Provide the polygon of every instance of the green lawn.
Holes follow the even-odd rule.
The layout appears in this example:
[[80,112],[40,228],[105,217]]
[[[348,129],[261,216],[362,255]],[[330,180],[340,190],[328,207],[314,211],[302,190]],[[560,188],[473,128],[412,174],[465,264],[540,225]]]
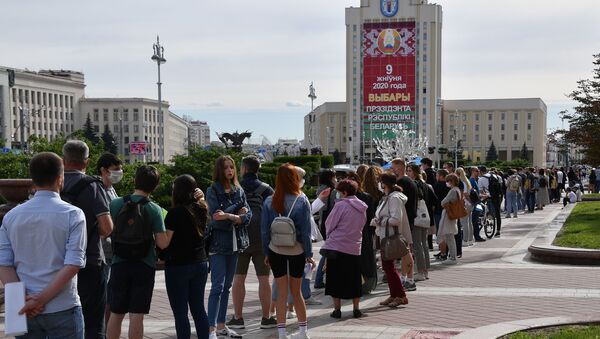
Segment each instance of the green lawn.
[[584,198],[600,198],[600,193],[594,193],[590,194],[585,194],[581,197]]
[[593,326],[581,326],[576,326],[556,327],[524,332],[519,332],[512,334],[507,337],[509,339],[543,339],[547,338],[552,339],[567,339],[600,338],[600,326],[595,325]]
[[577,204],[561,229],[553,243],[554,245],[564,247],[572,247],[592,249],[600,249],[600,202],[584,202]]

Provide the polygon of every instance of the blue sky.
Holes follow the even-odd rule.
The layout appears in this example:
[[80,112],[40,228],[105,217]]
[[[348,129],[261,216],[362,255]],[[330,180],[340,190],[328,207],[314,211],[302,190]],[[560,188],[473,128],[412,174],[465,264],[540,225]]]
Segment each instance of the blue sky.
[[[156,66],[150,59],[156,34],[160,33],[168,62],[162,68],[163,98],[170,102],[175,112],[208,121],[213,131],[251,130],[257,136],[264,135],[274,142],[280,137],[303,138],[303,117],[310,109],[307,86],[314,81],[318,97],[316,103],[345,100],[345,38],[344,7],[360,5],[360,0],[244,1],[201,1],[183,0],[175,2],[149,0],[142,2],[106,0],[101,2],[29,0],[0,2],[0,30],[7,33],[0,38],[0,65],[33,69],[60,68],[85,72],[87,97],[156,97]],[[548,104],[548,128],[561,126],[556,113],[572,106],[564,95],[574,90],[577,80],[591,76],[592,54],[600,53],[600,29],[597,25],[600,1],[592,0],[554,1],[532,0],[524,1],[438,0],[443,7],[442,96],[446,99],[540,97]]]

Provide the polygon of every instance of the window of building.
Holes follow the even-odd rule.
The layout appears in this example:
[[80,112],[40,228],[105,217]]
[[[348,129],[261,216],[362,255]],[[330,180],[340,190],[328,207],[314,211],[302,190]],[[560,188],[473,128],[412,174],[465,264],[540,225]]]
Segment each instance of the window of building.
[[425,115],[427,114],[427,109],[426,108],[422,108],[422,114]]
[[479,142],[479,134],[476,134],[474,137],[474,141],[477,142]]
[[98,122],[99,118],[99,114],[96,109],[95,112],[93,114],[93,120],[94,122]]
[[138,125],[134,125],[134,133],[138,133],[139,131],[139,126]]
[[138,112],[134,112],[133,115],[133,121],[139,121],[139,114]]
[[514,129],[515,131],[518,130],[518,124],[515,123],[514,125]]
[[492,124],[489,124],[488,127],[488,131],[492,131]]
[[113,112],[113,121],[117,121],[119,120],[119,116],[118,112]]
[[124,138],[124,143],[127,144],[129,143],[129,138],[130,137],[126,136]]
[[527,126],[527,128],[530,132],[532,126],[530,122]]
[[69,108],[70,107],[72,110],[73,106],[73,96],[70,96],[69,100],[70,102]]
[[475,131],[479,131],[479,125],[475,125]]
[[99,109],[95,108],[94,110],[93,108],[93,113],[99,113]]
[[103,113],[103,121],[106,121],[104,122],[108,121],[108,113],[104,112],[106,113]]
[[514,141],[517,141],[518,139],[518,134],[514,134]]
[[423,35],[423,40],[427,40],[427,32],[424,32]]
[[124,133],[128,133],[129,131],[129,125],[125,125],[124,128]]
[[505,120],[505,114],[503,111],[501,114],[501,120]]
[[99,126],[98,125],[94,125],[94,130],[97,134],[99,131]]
[[488,116],[488,120],[491,121],[492,119],[492,113],[489,113]]
[[518,114],[516,111],[514,114],[514,120],[517,121],[518,121]]
[[501,134],[501,141],[504,141],[505,139],[505,135],[503,134]]
[[475,120],[478,121],[480,120],[480,116],[479,113],[476,113],[475,116]]
[[115,124],[113,127],[113,131],[116,132],[120,131],[119,130],[119,125]]
[[528,114],[528,120],[531,120],[532,118],[532,114],[530,111]]
[[527,139],[529,141],[531,141],[531,134],[528,134]]
[[123,119],[124,121],[128,121],[129,120],[129,116],[127,110],[125,110],[125,113],[123,115]]
[[492,137],[489,133],[488,135],[488,141],[491,141],[492,139]]
[[501,131],[504,131],[505,129],[505,124],[501,124]]

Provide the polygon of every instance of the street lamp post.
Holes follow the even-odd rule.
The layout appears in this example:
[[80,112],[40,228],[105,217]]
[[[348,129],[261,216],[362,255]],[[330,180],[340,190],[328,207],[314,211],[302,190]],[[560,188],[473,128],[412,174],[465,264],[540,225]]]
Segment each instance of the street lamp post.
[[[160,77],[160,65],[166,63],[166,59],[164,57],[164,47],[160,45],[158,34],[157,36],[157,42],[153,45],[154,53],[151,59],[157,63],[158,71],[158,79],[157,83],[158,89],[158,107],[159,121],[164,121],[162,118],[162,108],[161,89],[161,85],[162,85]],[[164,129],[164,124],[162,124],[162,125]]]

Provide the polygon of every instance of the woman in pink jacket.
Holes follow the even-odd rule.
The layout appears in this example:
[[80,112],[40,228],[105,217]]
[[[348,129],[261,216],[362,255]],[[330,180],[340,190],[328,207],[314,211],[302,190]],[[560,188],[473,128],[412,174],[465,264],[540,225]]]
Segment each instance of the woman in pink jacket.
[[360,266],[360,259],[363,227],[366,221],[366,213],[368,206],[355,196],[359,186],[355,181],[343,180],[335,187],[340,196],[326,221],[326,241],[321,251],[327,257],[326,268],[326,275],[325,294],[333,297],[334,309],[330,316],[334,318],[341,318],[341,299],[353,299],[353,317],[358,318],[362,316],[359,306],[359,302],[362,295],[362,284]]

